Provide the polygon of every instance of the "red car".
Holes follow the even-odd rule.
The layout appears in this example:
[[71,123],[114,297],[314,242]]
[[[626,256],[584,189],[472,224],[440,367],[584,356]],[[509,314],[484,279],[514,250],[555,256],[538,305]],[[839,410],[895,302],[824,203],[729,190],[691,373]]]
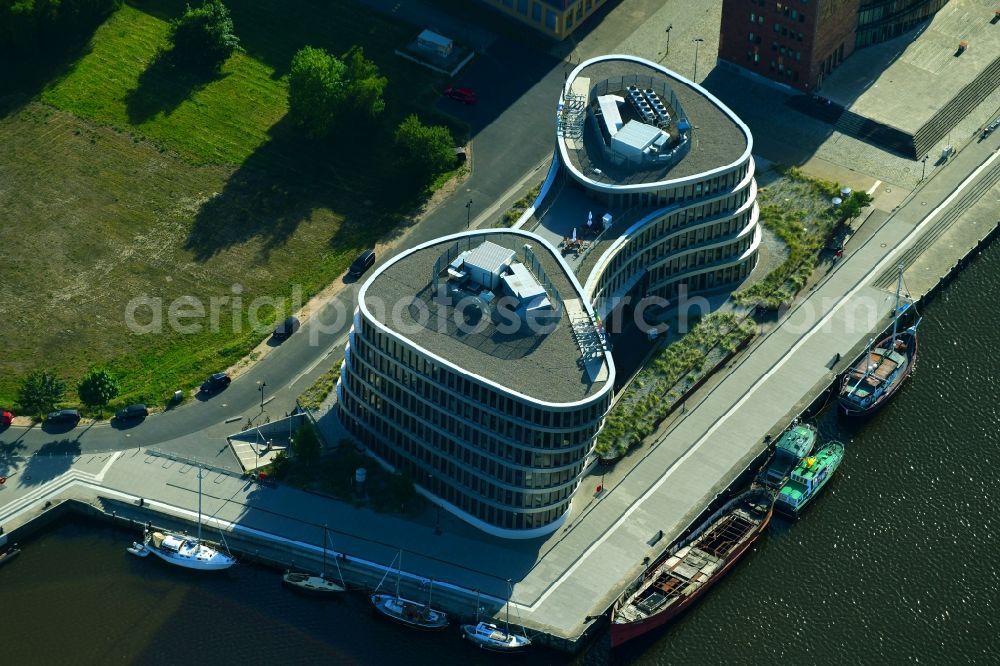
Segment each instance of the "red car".
[[0,410],[0,427],[7,427],[12,424],[13,416],[11,412],[4,410]]
[[475,92],[467,88],[462,87],[448,86],[443,92],[444,95],[452,99],[468,104],[472,104],[476,102],[476,96]]

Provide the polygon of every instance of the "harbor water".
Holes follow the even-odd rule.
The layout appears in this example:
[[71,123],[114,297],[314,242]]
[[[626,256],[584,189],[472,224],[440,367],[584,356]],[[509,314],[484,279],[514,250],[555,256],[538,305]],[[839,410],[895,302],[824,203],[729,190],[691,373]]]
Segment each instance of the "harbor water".
[[[845,461],[821,495],[795,524],[776,520],[747,556],[685,615],[666,630],[609,654],[604,635],[583,656],[571,657],[543,649],[516,658],[517,663],[634,664],[815,664],[1000,663],[1000,438],[1000,310],[1000,244],[994,243],[922,308],[920,355],[916,373],[888,406],[864,423],[845,422],[830,408],[815,419],[823,440],[837,438],[848,446]],[[377,619],[363,594],[331,601],[301,597],[281,587],[278,572],[249,565],[213,576],[176,570],[151,559],[128,557],[123,548],[133,536],[105,524],[71,520],[61,522],[25,545],[22,556],[0,570],[0,660],[12,664],[206,663],[223,664],[465,664],[509,662],[508,657],[483,653],[460,640],[456,626],[441,634],[420,634]]]

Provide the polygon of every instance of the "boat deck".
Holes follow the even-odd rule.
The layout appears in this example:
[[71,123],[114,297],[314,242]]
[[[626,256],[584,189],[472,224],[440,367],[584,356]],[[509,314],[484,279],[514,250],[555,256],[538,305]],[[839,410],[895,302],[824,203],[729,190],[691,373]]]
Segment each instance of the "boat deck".
[[[906,355],[897,351],[888,351],[879,349],[869,353],[867,358],[862,358],[851,370],[849,374],[849,381],[851,388],[858,386],[853,392],[865,396],[869,391],[873,391],[886,381],[900,366],[904,366],[906,362]],[[866,376],[866,363],[871,369]]]

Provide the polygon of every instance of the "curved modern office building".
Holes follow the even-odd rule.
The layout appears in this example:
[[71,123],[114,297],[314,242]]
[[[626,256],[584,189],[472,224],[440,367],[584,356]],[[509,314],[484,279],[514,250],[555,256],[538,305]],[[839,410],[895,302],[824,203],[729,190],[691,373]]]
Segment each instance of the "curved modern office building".
[[683,289],[689,294],[733,289],[754,269],[760,238],[751,132],[735,114],[704,88],[651,61],[624,55],[610,55],[582,62],[568,77],[559,102],[557,148],[566,182],[584,192],[600,209],[603,223],[576,272],[585,283],[585,295],[603,316],[617,298],[658,296],[672,301]]
[[482,530],[507,538],[528,538],[548,534],[562,524],[611,400],[615,369],[601,329],[577,279],[559,253],[543,239],[519,230],[467,232],[431,241],[399,255],[377,270],[362,286],[337,389],[342,423],[386,464],[409,475],[440,506]]

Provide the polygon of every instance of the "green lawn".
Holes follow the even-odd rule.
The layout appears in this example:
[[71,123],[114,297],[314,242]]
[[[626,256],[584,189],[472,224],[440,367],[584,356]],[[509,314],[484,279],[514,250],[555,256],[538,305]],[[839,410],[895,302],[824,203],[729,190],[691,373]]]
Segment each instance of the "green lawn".
[[[126,5],[99,27],[77,61],[68,66],[36,69],[61,72],[55,79],[23,87],[39,91],[38,100],[0,111],[0,184],[0,206],[5,212],[5,243],[0,243],[0,283],[4,288],[0,333],[6,341],[0,364],[0,405],[12,404],[21,377],[33,368],[50,368],[74,384],[91,367],[105,364],[123,378],[122,403],[141,399],[156,404],[177,388],[192,388],[209,372],[224,368],[248,353],[266,334],[246,327],[246,304],[258,296],[286,299],[297,284],[307,298],[338,277],[360,249],[384,240],[424,195],[392,178],[392,133],[398,121],[415,112],[426,122],[449,123],[432,110],[442,78],[392,54],[416,31],[348,3],[237,1],[228,3],[245,50],[227,61],[218,76],[199,80],[164,67],[156,53],[166,45],[167,20],[183,11],[183,2],[141,1]],[[389,79],[386,112],[376,123],[347,127],[328,143],[306,141],[286,122],[286,72],[294,52],[307,43],[339,54],[358,43]],[[234,316],[239,325],[191,334],[133,335],[124,324],[128,300],[144,294],[168,303],[182,295],[205,301],[231,295],[238,284],[245,307]],[[234,315],[229,304],[222,308],[222,321],[231,322]],[[450,125],[459,138],[465,129]]]

